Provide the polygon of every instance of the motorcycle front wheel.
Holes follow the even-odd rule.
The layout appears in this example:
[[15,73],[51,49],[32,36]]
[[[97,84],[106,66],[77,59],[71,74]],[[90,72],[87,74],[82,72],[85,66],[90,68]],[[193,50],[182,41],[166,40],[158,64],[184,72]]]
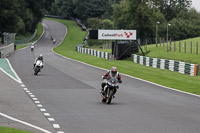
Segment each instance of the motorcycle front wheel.
[[110,104],[112,100],[113,92],[112,90],[111,90],[107,92],[108,96],[106,100],[106,103],[109,104]]

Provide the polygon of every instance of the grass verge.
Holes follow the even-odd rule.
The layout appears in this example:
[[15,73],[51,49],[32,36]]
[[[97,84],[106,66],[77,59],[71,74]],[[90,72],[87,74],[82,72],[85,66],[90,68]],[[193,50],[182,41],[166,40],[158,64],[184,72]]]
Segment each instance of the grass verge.
[[[196,53],[197,49],[195,49],[196,47],[196,42],[200,42],[200,37],[197,38],[189,39],[181,41],[181,45],[182,44],[180,48],[181,48],[180,51],[182,52],[179,52],[179,46],[178,42],[174,47],[174,43],[172,46],[172,50],[171,52],[167,51],[167,45],[166,43],[164,48],[162,43],[161,48],[159,44],[157,48],[155,44],[153,45],[148,45],[146,49],[151,51],[145,56],[151,57],[167,59],[171,59],[179,61],[182,61],[190,63],[199,64],[200,66],[200,54],[197,55]],[[192,48],[193,48],[193,52],[191,55],[191,43],[192,41],[194,45],[195,44]],[[184,42],[186,42],[186,48],[187,50],[185,54],[184,50],[185,48],[184,44],[183,46]],[[177,47],[176,48],[176,49],[173,48]],[[169,50],[169,47],[168,48]],[[199,49],[200,51],[200,48]]]
[[[172,72],[168,70],[163,70],[156,68],[148,67],[137,64],[127,60],[125,61],[111,61],[104,59],[85,54],[82,54],[75,51],[75,48],[76,44],[80,44],[83,43],[83,38],[85,37],[86,33],[86,32],[81,31],[81,29],[77,26],[75,22],[67,20],[53,19],[47,19],[57,21],[62,23],[68,27],[67,35],[62,44],[56,48],[53,48],[55,52],[70,58],[77,60],[96,66],[107,69],[109,69],[113,66],[114,66],[118,67],[118,71],[122,73],[126,74],[146,80],[162,85],[180,90],[200,95],[200,76],[194,77],[185,74],[181,74],[177,72]],[[122,82],[126,84],[126,81]]]
[[26,45],[17,45],[16,47],[16,51],[17,50],[27,47]]
[[31,133],[33,132],[24,131],[11,128],[4,127],[0,127],[0,133]]

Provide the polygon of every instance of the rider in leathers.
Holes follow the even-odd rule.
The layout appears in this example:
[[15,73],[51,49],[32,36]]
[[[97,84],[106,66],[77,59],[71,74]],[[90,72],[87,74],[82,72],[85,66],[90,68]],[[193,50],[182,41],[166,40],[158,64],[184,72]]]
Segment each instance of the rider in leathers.
[[[37,61],[40,60],[41,60],[43,64],[43,55],[41,54],[40,53],[39,57],[36,58],[34,63],[33,68],[34,69]],[[42,67],[43,69],[43,66]]]
[[[100,92],[104,95],[105,94],[105,90],[106,88],[105,87],[107,80],[111,78],[112,77],[116,78],[120,84],[121,82],[122,84],[121,76],[119,72],[117,72],[117,67],[112,67],[111,70],[110,70],[103,75],[103,79],[104,79],[101,85],[102,88]],[[116,93],[115,91],[114,93]]]

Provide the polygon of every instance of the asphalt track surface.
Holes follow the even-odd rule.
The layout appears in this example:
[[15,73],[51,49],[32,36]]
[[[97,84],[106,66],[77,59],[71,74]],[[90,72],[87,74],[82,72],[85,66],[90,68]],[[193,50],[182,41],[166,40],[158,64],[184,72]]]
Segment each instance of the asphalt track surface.
[[[41,39],[36,44],[34,52],[31,52],[29,48],[15,52],[9,59],[13,67],[23,82],[29,90],[35,94],[45,108],[60,126],[60,130],[66,133],[200,133],[200,98],[160,87],[152,84],[128,77],[122,76],[123,83],[120,86],[115,98],[109,106],[101,102],[99,91],[101,81],[101,77],[106,71],[80,63],[57,55],[50,50],[55,47],[50,39],[51,34],[55,35],[57,42],[56,46],[64,39],[65,31],[65,26],[57,22],[46,20],[44,22],[45,29],[45,33]],[[34,59],[41,53],[43,53],[45,65],[41,73],[37,76],[33,75],[33,70],[32,70]]]

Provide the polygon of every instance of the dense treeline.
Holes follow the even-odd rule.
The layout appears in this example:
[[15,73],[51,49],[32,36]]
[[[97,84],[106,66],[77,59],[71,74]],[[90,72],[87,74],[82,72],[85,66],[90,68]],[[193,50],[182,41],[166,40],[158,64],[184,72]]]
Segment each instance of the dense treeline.
[[137,29],[137,38],[140,38],[142,40],[149,38],[155,41],[156,31],[156,23],[160,22],[158,26],[158,37],[166,38],[167,24],[169,23],[172,25],[169,27],[169,38],[172,38],[174,40],[179,40],[194,37],[200,36],[200,14],[196,10],[191,8],[192,0],[55,0],[55,3],[53,4],[51,12],[49,14],[69,17],[78,18],[82,20],[89,28],[97,29],[101,28],[106,29]]
[[196,10],[191,8],[192,0],[1,0],[0,5],[0,35],[4,32],[14,32],[20,34],[24,34],[27,32],[33,32],[38,24],[44,16],[46,14],[61,16],[77,18],[81,19],[84,24],[89,28],[98,29],[133,29],[137,30],[137,38],[143,40],[147,38],[152,39],[155,43],[156,29],[156,23],[160,22],[158,26],[158,37],[166,38],[167,24],[169,23],[172,25],[169,27],[169,38],[172,38],[174,40],[179,40],[194,37],[200,36],[200,14]]
[[1,0],[0,3],[0,34],[4,33],[2,32],[7,32],[21,34],[21,35],[26,33],[29,32],[34,32],[39,21],[40,22],[44,16],[45,11],[49,10],[51,8],[51,4],[55,1],[53,0]]

